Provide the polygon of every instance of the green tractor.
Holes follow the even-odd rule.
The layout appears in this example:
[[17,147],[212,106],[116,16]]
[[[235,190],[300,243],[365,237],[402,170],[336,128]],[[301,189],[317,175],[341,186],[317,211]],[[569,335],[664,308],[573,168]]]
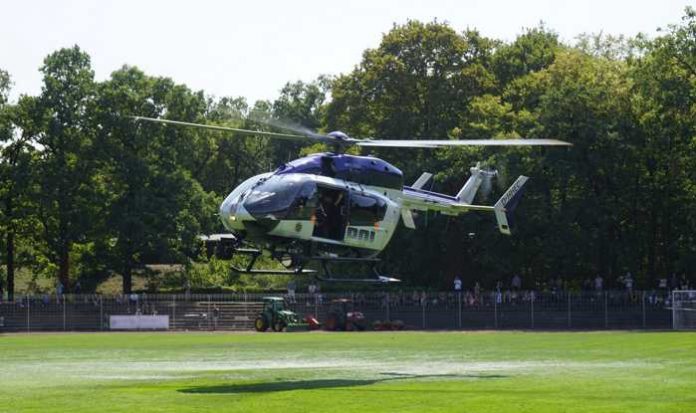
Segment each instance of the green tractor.
[[279,297],[264,297],[264,306],[262,311],[255,320],[255,329],[260,332],[267,331],[269,327],[278,332],[293,330],[306,330],[308,326],[299,322],[297,316],[294,312],[285,309],[285,303],[283,298]]

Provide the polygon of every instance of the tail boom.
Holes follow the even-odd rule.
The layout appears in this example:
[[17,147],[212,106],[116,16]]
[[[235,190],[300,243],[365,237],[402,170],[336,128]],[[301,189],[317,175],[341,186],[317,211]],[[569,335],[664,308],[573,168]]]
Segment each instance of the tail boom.
[[[461,202],[461,200],[456,197],[411,187],[404,187],[403,191],[402,208],[406,210],[436,211],[442,214],[455,216],[470,211],[492,212],[495,216],[500,233],[511,235],[512,214],[518,203],[524,191],[524,186],[529,178],[525,176],[520,176],[513,184],[493,206],[481,205],[475,205]],[[409,219],[411,214],[403,219],[407,227],[412,228],[416,226]]]

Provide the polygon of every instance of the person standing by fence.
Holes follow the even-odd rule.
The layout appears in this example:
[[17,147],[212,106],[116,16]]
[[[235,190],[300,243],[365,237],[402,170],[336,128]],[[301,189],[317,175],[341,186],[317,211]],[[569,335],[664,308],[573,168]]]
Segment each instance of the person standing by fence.
[[64,287],[61,281],[59,280],[58,279],[56,286],[56,296],[57,304],[60,304],[61,302],[61,296],[63,295],[64,291]]
[[519,274],[515,274],[512,278],[511,282],[511,286],[513,290],[517,291],[521,290],[522,286],[522,280]]
[[690,288],[689,281],[687,277],[686,273],[682,273],[680,284],[680,289],[683,290],[689,290]]
[[313,281],[308,285],[308,290],[309,296],[312,300],[312,304],[308,301],[306,305],[308,306],[311,305],[316,305],[320,304],[320,299],[319,288],[317,284]]
[[461,294],[462,286],[462,281],[460,277],[459,276],[455,276],[453,284],[455,293],[459,294],[460,292]]
[[596,292],[601,292],[603,289],[603,281],[604,281],[600,274],[597,274],[597,275],[594,280],[594,287]]
[[295,296],[296,288],[296,283],[294,279],[289,282],[287,286],[288,298],[288,302],[292,304],[295,304],[296,300]]
[[216,303],[215,305],[214,303],[213,310],[213,329],[216,330],[218,329],[218,322],[220,314],[220,310]]
[[623,278],[623,282],[625,286],[626,290],[629,295],[633,293],[634,280],[632,276],[631,272],[627,272],[625,277]]

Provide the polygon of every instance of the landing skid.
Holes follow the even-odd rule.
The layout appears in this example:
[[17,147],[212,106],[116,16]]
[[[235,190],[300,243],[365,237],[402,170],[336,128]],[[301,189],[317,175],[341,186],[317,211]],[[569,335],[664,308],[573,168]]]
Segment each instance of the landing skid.
[[315,278],[320,281],[326,282],[341,283],[368,283],[375,284],[392,283],[401,282],[401,280],[396,278],[388,277],[379,275],[374,278],[346,278],[342,277],[338,278],[327,278],[316,274]]
[[[293,268],[288,270],[266,269],[253,269],[259,257],[263,254],[260,250],[256,249],[239,248],[235,249],[234,253],[250,256],[250,260],[244,269],[236,266],[231,266],[232,271],[242,274],[267,275],[314,275],[316,279],[324,282],[347,283],[375,283],[380,284],[387,283],[400,282],[399,279],[382,275],[375,266],[382,260],[375,258],[340,257],[320,256],[299,257],[300,264]],[[331,271],[329,267],[330,263],[364,263],[371,264],[372,274],[363,277],[345,276],[335,276]],[[311,262],[319,262],[321,266],[321,273],[311,269],[305,269],[304,266]]]
[[[402,280],[380,274],[376,266],[381,260],[377,258],[364,258],[342,257],[312,257],[312,261],[317,261],[321,263],[322,273],[315,275],[315,278],[321,281],[327,282],[348,283],[379,283],[377,284],[399,282]],[[332,274],[329,268],[329,263],[350,263],[348,262],[363,263],[370,263],[373,275],[355,278],[351,276],[346,277],[340,276],[337,277]]]
[[253,269],[254,266],[257,260],[262,254],[261,250],[253,249],[247,249],[241,248],[234,251],[236,253],[244,255],[249,255],[251,258],[245,269],[232,265],[231,268],[233,272],[244,274],[253,274],[258,275],[262,274],[267,275],[298,275],[315,274],[316,270],[306,269],[301,266],[287,270],[265,269]]

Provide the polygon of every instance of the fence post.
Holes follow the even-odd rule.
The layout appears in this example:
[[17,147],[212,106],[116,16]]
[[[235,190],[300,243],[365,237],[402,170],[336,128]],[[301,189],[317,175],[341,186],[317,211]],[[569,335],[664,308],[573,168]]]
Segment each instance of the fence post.
[[608,300],[607,296],[608,294],[605,290],[604,295],[604,311],[605,325],[605,329],[607,329],[609,328],[608,319]]
[[245,319],[248,320],[248,308],[247,295],[245,289],[243,293],[244,305],[244,309]]
[[498,329],[498,317],[497,306],[498,294],[497,292],[492,294],[493,298],[494,306],[494,328],[497,329]]
[[567,292],[568,298],[568,328],[571,328],[572,324],[572,320],[571,303],[571,292],[569,291]]
[[207,299],[208,303],[207,304],[207,312],[206,317],[208,326],[208,330],[210,330],[212,329],[211,324],[211,296],[212,295],[208,294]]
[[462,329],[462,308],[461,291],[458,291],[458,295],[457,293],[458,299],[458,328],[461,329]]
[[30,301],[28,294],[26,297],[25,295],[27,306],[27,310],[26,314],[27,322],[27,330],[28,334],[31,330],[30,329],[30,305],[31,299]]
[[533,295],[530,297],[531,309],[531,329],[534,329],[535,327],[534,311],[534,307],[535,295]]
[[66,304],[65,295],[62,295],[62,299],[63,315],[63,331],[66,331]]
[[103,307],[103,297],[104,296],[100,295],[100,318],[100,330],[102,331],[104,330],[104,326]]
[[426,328],[426,320],[425,309],[427,301],[427,297],[426,300],[422,300],[421,304],[422,310],[422,327],[424,331]]
[[176,294],[173,294],[172,297],[172,320],[171,325],[174,330],[176,327]]
[[391,321],[390,316],[390,296],[388,291],[386,294],[386,302],[385,300],[386,306],[386,321]]
[[646,314],[645,295],[645,291],[643,291],[642,294],[642,328],[645,329],[646,329]]
[[675,290],[672,290],[671,293],[671,303],[670,303],[672,308],[671,315],[672,329],[676,331],[676,325],[675,321],[676,314],[675,299],[676,293],[675,295]]

